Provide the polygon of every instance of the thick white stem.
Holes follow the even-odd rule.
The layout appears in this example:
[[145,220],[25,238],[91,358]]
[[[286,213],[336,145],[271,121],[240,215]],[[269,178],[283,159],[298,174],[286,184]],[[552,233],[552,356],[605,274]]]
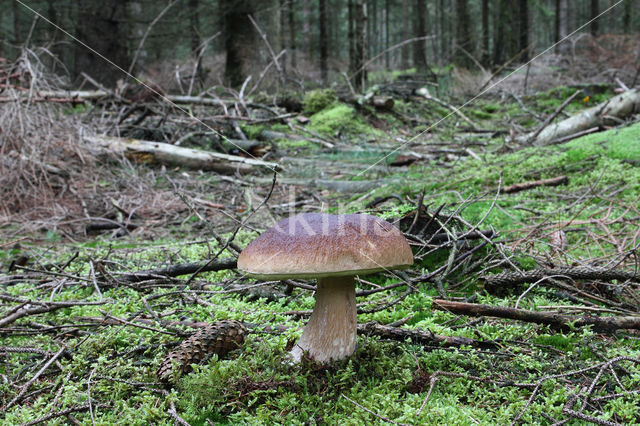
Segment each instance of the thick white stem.
[[316,293],[316,303],[309,321],[299,341],[291,352],[294,362],[299,362],[302,356],[306,351],[311,359],[321,363],[347,358],[355,351],[357,331],[357,320],[354,276],[349,277],[319,278]]

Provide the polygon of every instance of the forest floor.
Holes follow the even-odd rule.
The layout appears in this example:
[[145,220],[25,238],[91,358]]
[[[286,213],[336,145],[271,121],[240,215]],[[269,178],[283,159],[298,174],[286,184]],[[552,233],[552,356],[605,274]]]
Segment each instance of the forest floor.
[[[640,419],[640,283],[637,260],[640,241],[640,115],[628,116],[606,129],[566,142],[537,147],[512,137],[536,128],[579,88],[564,86],[520,96],[496,93],[479,98],[462,110],[471,124],[441,105],[410,93],[394,94],[395,104],[389,111],[339,101],[330,90],[306,93],[302,114],[280,120],[237,121],[247,139],[258,142],[250,153],[282,166],[279,172],[258,168],[254,173],[225,175],[157,164],[143,155],[112,160],[87,156],[64,179],[48,173],[55,195],[14,198],[17,215],[6,215],[0,225],[0,418],[3,424],[324,424],[402,424],[639,423]],[[286,363],[288,351],[299,336],[314,304],[312,281],[266,282],[245,278],[234,267],[238,251],[277,220],[298,212],[367,213],[392,221],[406,234],[414,250],[415,265],[403,273],[370,275],[358,280],[358,346],[353,357],[327,365]],[[40,125],[53,127],[70,122],[95,131],[118,121],[120,135],[158,141],[194,122],[167,119],[154,103],[120,121],[116,106],[81,103],[74,107],[37,105],[56,118]],[[559,115],[560,120],[613,97],[614,86],[594,85],[583,90]],[[183,140],[186,146],[237,154],[237,148],[217,139],[206,129]],[[189,112],[205,121],[212,114],[205,107],[191,106]],[[64,155],[78,156],[78,146],[57,148]],[[178,274],[163,268],[197,263]],[[232,336],[242,335],[243,344],[231,345]],[[210,271],[193,273],[204,264]],[[232,125],[220,130],[234,134]]]

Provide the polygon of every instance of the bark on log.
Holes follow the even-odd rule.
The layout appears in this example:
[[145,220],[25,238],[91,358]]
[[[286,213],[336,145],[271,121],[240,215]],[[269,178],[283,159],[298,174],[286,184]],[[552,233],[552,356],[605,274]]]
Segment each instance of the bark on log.
[[[640,89],[634,89],[614,97],[603,103],[583,111],[567,119],[549,126],[540,132],[533,140],[533,145],[538,146],[542,146],[547,145],[558,139],[563,138],[575,133],[597,126],[602,126],[616,123],[610,117],[623,118],[636,112],[640,111]],[[518,142],[525,143],[534,137],[535,131],[515,138]]]
[[434,299],[432,304],[433,308],[443,310],[454,314],[472,316],[489,316],[501,318],[511,319],[541,324],[545,324],[565,330],[570,330],[577,327],[592,326],[595,331],[604,332],[612,332],[621,329],[633,329],[640,330],[640,316],[614,316],[604,317],[567,315],[555,313],[542,312],[513,308],[480,304],[459,302],[455,302],[439,299]]
[[122,154],[128,157],[142,159],[146,162],[150,161],[165,164],[182,166],[194,169],[207,170],[227,174],[241,173],[245,174],[262,169],[281,170],[280,166],[276,163],[271,163],[249,158],[186,148],[159,142],[104,136],[86,136],[83,140],[99,151]]

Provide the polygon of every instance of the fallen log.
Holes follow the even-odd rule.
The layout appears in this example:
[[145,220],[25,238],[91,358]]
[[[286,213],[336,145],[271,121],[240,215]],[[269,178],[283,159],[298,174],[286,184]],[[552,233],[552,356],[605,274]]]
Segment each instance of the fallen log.
[[277,163],[266,162],[261,160],[182,147],[159,142],[104,136],[86,136],[83,140],[100,153],[110,153],[124,155],[128,158],[145,162],[157,163],[178,166],[227,174],[241,173],[246,174],[253,172],[260,168],[282,170]]
[[476,316],[487,316],[517,320],[527,322],[549,325],[564,330],[570,330],[578,327],[593,326],[594,331],[603,332],[612,332],[621,329],[633,329],[640,330],[640,316],[610,316],[606,317],[566,315],[557,313],[534,311],[516,308],[450,301],[439,299],[434,299],[432,303],[433,308],[459,315]]
[[613,118],[624,118],[636,112],[640,111],[640,89],[633,89],[616,96],[603,103],[587,109],[560,122],[548,126],[541,131],[536,135],[536,131],[517,137],[516,140],[521,143],[526,143],[530,141],[534,146],[544,146],[568,136],[594,127],[599,127],[613,124],[617,124]]

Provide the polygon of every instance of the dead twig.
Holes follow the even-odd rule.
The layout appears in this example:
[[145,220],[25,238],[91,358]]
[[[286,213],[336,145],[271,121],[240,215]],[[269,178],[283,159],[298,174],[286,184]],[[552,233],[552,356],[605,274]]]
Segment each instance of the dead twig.
[[11,407],[18,402],[30,387],[46,370],[59,357],[65,352],[67,346],[62,346],[59,351],[54,354],[42,367],[27,383],[22,386],[20,391],[4,408],[5,410]]
[[370,335],[374,335],[386,339],[399,341],[403,342],[409,339],[417,343],[426,344],[435,344],[444,347],[454,347],[469,346],[477,348],[489,349],[493,349],[497,347],[496,343],[489,341],[481,341],[463,337],[438,335],[433,333],[429,330],[413,329],[403,329],[403,328],[380,324],[374,321],[363,324],[358,324],[357,329],[359,334]]
[[543,186],[552,186],[567,185],[569,181],[567,176],[559,176],[551,178],[518,183],[504,187],[503,189],[503,193],[508,194],[514,193],[538,187]]
[[273,60],[273,62],[278,72],[283,89],[286,83],[286,79],[283,71],[277,59],[277,57],[271,45],[268,40],[266,35],[261,29],[251,14],[249,14],[248,17],[254,27],[259,34],[266,46]]
[[522,284],[535,282],[545,277],[553,275],[560,275],[572,279],[611,281],[615,280],[622,281],[633,281],[640,282],[640,275],[635,272],[630,272],[619,270],[599,268],[573,267],[561,267],[552,269],[544,268],[539,268],[528,271],[518,272],[506,272],[482,277],[488,286],[496,288],[501,287],[510,287]]
[[120,275],[116,278],[120,281],[132,283],[144,281],[152,279],[181,276],[198,272],[206,272],[232,269],[236,268],[237,262],[236,258],[224,258],[211,261],[197,263],[179,264],[163,268],[142,271]]
[[586,326],[593,326],[594,331],[603,332],[612,332],[622,329],[633,329],[640,330],[640,316],[623,316],[607,317],[585,316],[574,316],[552,313],[489,305],[449,301],[440,299],[434,299],[432,306],[436,309],[447,311],[456,314],[460,314],[472,316],[490,316],[548,325],[560,328],[566,330]]

